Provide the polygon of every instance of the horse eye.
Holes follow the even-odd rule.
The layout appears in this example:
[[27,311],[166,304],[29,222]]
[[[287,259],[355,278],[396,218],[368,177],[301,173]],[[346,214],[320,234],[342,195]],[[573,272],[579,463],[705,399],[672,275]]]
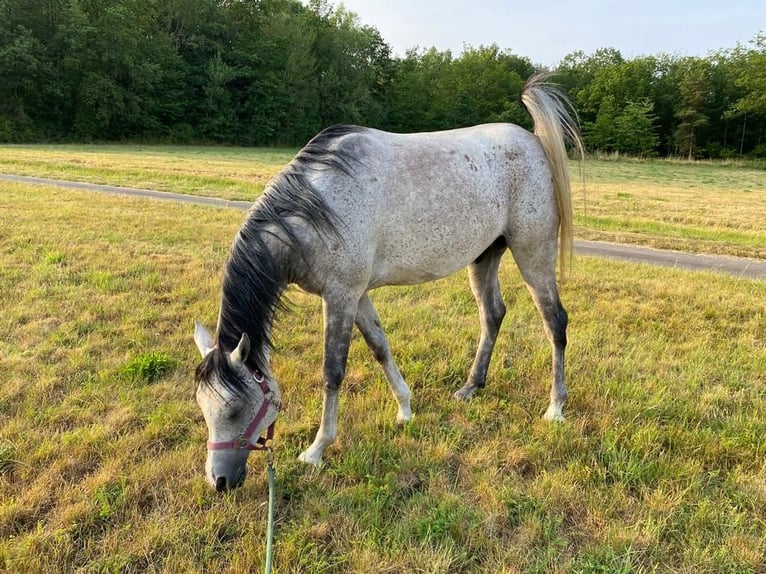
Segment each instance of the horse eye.
[[236,420],[241,415],[243,411],[242,407],[235,407],[228,413],[227,418],[230,420]]

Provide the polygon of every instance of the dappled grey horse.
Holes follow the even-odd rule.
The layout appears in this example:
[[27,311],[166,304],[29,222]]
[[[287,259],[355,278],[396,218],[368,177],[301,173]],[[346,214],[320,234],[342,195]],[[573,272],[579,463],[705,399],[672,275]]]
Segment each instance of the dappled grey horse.
[[318,465],[324,450],[336,439],[339,391],[344,376],[353,326],[357,326],[383,370],[398,405],[398,422],[411,419],[410,392],[397,367],[368,292],[384,285],[416,284],[441,278],[468,266],[471,289],[478,304],[481,330],[477,352],[465,385],[454,396],[466,400],[484,385],[490,359],[505,311],[498,280],[499,262],[509,248],[539,311],[553,350],[553,380],[546,420],[562,420],[562,408],[567,395],[564,377],[567,315],[559,299],[556,277],[557,252],[562,273],[572,245],[572,212],[565,140],[571,140],[582,154],[581,141],[564,96],[538,75],[525,84],[521,100],[534,121],[534,134],[511,124],[492,124],[448,131],[400,135],[356,126],[335,126],[320,133],[272,180],[250,210],[232,245],[224,270],[221,304],[215,338],[197,322],[194,337],[203,359],[196,370],[197,398],[209,430],[206,479],[219,490],[240,486],[245,477],[248,451],[265,447],[264,429],[271,435],[282,397],[269,365],[271,325],[286,286],[293,283],[322,298],[324,319],[323,402],[321,422],[314,442],[299,456],[302,461]]

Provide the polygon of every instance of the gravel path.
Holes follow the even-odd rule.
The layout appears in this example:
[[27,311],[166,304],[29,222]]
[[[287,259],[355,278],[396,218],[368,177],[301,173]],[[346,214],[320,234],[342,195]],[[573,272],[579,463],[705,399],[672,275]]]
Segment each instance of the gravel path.
[[[575,240],[575,252],[581,255],[602,257],[639,263],[696,270],[711,270],[751,279],[766,280],[766,261],[747,258],[693,254],[681,252],[620,244],[580,240]],[[228,200],[158,191],[36,177],[0,174],[0,181],[55,186],[64,188],[140,197],[161,200],[170,200],[213,207],[236,208],[243,211],[249,208],[251,202]]]

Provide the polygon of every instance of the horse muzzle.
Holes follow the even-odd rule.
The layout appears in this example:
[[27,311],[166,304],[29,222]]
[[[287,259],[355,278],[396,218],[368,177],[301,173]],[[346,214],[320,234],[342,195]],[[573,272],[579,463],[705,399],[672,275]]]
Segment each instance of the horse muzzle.
[[244,483],[247,473],[246,465],[243,465],[236,469],[234,473],[230,474],[225,473],[209,475],[208,481],[215,489],[218,493],[239,488]]

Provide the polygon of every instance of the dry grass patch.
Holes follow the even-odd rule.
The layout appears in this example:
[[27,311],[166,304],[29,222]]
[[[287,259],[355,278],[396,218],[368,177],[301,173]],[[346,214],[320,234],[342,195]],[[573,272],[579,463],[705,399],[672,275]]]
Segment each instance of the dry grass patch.
[[634,243],[675,250],[751,257],[765,259],[766,252],[766,171],[756,165],[730,166],[715,164],[693,164],[681,162],[589,161],[586,165],[587,188],[586,201],[576,200],[577,237],[625,243]]

